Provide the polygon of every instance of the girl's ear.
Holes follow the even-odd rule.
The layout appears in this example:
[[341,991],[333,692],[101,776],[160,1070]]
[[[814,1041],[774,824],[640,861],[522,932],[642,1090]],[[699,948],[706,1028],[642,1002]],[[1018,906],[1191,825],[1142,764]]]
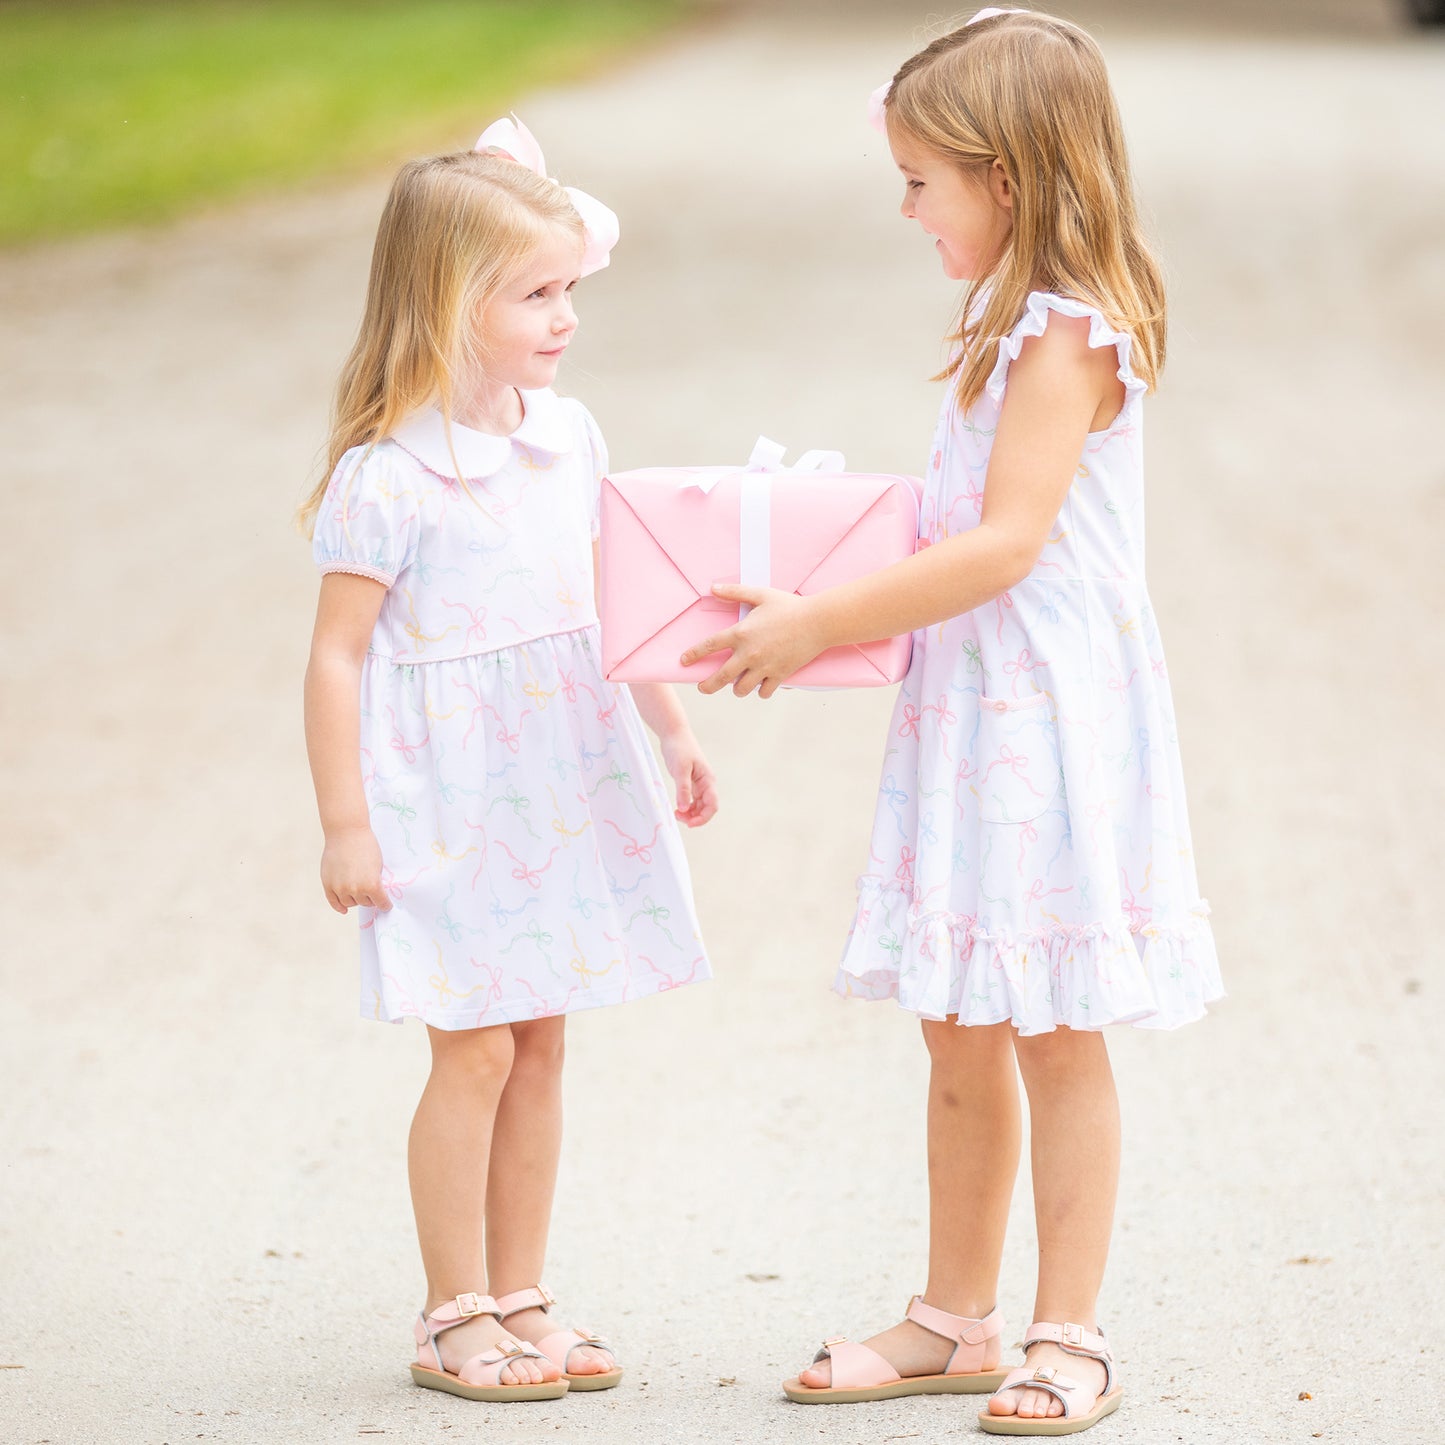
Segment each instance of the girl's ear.
[[1011,211],[1013,203],[1012,186],[1000,159],[995,158],[990,166],[988,174],[988,186],[990,194],[996,204],[1002,209]]

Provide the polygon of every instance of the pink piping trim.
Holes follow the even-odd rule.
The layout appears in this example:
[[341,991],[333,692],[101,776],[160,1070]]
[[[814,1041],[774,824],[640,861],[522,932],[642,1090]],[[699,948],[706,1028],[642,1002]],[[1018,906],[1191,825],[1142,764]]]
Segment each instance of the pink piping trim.
[[380,582],[389,587],[395,583],[395,575],[367,565],[343,562],[328,562],[320,564],[318,569],[321,574],[342,573],[358,575]]
[[1048,701],[1048,693],[1039,692],[1020,699],[986,697],[980,694],[978,700],[980,708],[990,711],[1001,712],[1013,712],[1031,709],[1042,705]]

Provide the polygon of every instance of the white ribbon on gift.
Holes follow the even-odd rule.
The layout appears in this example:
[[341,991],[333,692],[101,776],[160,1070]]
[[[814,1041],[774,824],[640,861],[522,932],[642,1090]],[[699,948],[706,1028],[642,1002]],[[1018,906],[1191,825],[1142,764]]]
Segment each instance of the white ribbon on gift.
[[[764,588],[771,585],[771,478],[778,473],[841,472],[845,470],[845,457],[840,451],[816,449],[807,451],[790,467],[783,462],[787,447],[760,435],[753,448],[741,479],[739,576],[741,585]],[[706,495],[722,480],[733,473],[720,472],[708,477],[699,477],[685,484],[683,488],[695,488]],[[746,604],[740,604],[740,620],[752,609]]]

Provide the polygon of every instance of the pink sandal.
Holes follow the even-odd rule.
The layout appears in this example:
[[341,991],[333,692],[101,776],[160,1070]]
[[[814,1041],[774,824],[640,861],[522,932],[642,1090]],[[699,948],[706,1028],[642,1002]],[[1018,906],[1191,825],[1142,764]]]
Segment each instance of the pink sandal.
[[[616,1365],[615,1352],[603,1338],[584,1328],[557,1331],[536,1342],[534,1349],[539,1351],[562,1371],[564,1380],[572,1392],[604,1390],[615,1387],[621,1381],[624,1371]],[[555,1298],[545,1286],[540,1285],[515,1291],[498,1298],[496,1303],[503,1320],[513,1314],[535,1308],[547,1313]],[[605,1352],[612,1357],[614,1369],[586,1374],[567,1373],[567,1364],[573,1352],[579,1347],[591,1347]]]
[[1062,1402],[1063,1416],[1021,1418],[1016,1415],[994,1415],[985,1410],[979,1414],[980,1428],[987,1433],[1021,1436],[1058,1436],[1086,1430],[1119,1408],[1123,1391],[1115,1386],[1113,1358],[1102,1332],[1095,1334],[1076,1324],[1036,1322],[1029,1327],[1023,1346],[1026,1352],[1035,1343],[1051,1342],[1070,1354],[1099,1361],[1106,1370],[1103,1394],[1096,1394],[1088,1385],[1059,1373],[1055,1366],[1032,1368],[1028,1364],[1010,1371],[995,1393],[1017,1388],[1031,1388],[1046,1392]]
[[905,1318],[956,1344],[943,1373],[903,1377],[875,1350],[842,1337],[828,1339],[813,1360],[815,1364],[829,1358],[832,1362],[831,1385],[823,1388],[808,1387],[797,1377],[784,1382],[783,1389],[789,1399],[801,1403],[850,1403],[927,1394],[974,1394],[995,1391],[1006,1374],[998,1368],[1004,1323],[996,1307],[980,1320],[952,1315],[924,1303],[919,1295],[912,1297]]
[[[441,1333],[480,1315],[492,1315],[501,1323],[502,1315],[496,1301],[486,1294],[464,1293],[428,1314],[420,1313],[413,1330],[417,1346],[417,1361],[411,1365],[412,1378],[418,1386],[445,1391],[471,1400],[492,1402],[552,1400],[567,1394],[568,1382],[560,1377],[537,1384],[499,1384],[500,1372],[516,1359],[533,1358],[543,1361],[545,1369],[555,1368],[554,1362],[535,1349],[511,1338],[468,1359],[455,1373],[445,1369],[436,1340]],[[435,1361],[435,1367],[428,1361],[427,1351]]]

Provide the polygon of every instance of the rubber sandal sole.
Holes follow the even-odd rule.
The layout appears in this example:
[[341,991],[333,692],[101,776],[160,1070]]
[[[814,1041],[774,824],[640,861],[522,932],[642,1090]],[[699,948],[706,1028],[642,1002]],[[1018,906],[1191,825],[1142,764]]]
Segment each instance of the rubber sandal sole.
[[489,1403],[540,1401],[556,1399],[568,1394],[569,1386],[566,1379],[533,1385],[493,1386],[475,1386],[467,1384],[454,1375],[432,1370],[414,1363],[410,1368],[414,1383],[422,1387],[442,1391],[470,1400]]
[[610,1371],[586,1375],[564,1374],[563,1378],[568,1384],[571,1393],[605,1390],[616,1387],[623,1378],[624,1369],[618,1368]]
[[1123,1390],[1117,1389],[1100,1398],[1093,1409],[1087,1415],[1076,1417],[1049,1417],[1021,1419],[1014,1415],[994,1416],[987,1411],[979,1412],[979,1422],[982,1432],[1000,1435],[1054,1437],[1076,1433],[1090,1428],[1114,1412],[1122,1402]]
[[974,1373],[904,1377],[900,1381],[874,1387],[845,1389],[814,1388],[803,1385],[798,1377],[785,1381],[782,1387],[787,1398],[797,1403],[812,1404],[842,1404],[893,1399],[916,1395],[967,1394],[992,1394],[1009,1372],[1001,1370]]

